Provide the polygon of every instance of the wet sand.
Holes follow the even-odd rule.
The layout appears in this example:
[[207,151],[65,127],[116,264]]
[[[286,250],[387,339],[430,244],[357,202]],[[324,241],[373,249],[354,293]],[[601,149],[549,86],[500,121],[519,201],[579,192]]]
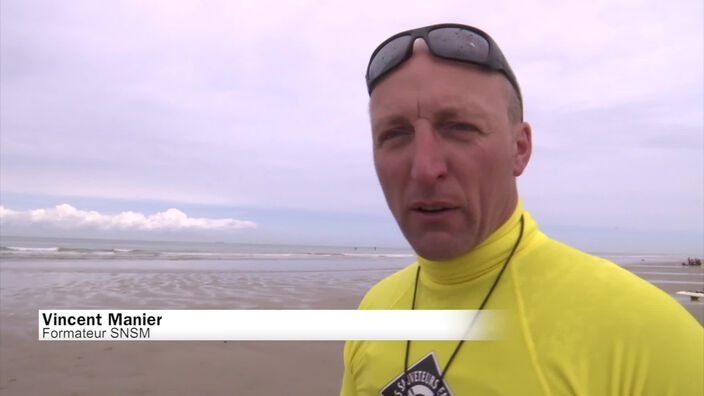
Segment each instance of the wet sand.
[[4,329],[1,342],[3,355],[0,359],[0,393],[10,395],[189,395],[218,395],[233,394],[256,395],[333,395],[339,392],[343,370],[342,355],[343,342],[309,341],[226,342],[218,341],[194,342],[155,341],[139,342],[38,342],[35,337]]
[[[181,308],[206,309],[354,309],[369,286],[394,270],[372,270],[322,273],[318,272],[246,273],[229,271],[153,270],[77,270],[69,264],[54,272],[38,264],[37,268],[8,270],[4,265],[0,309],[0,395],[89,395],[100,394],[133,395],[210,394],[287,395],[333,395],[338,394],[343,370],[342,355],[343,342],[295,342],[291,341],[243,342],[239,341],[177,342],[169,341],[37,342],[36,309],[88,309],[92,308],[155,309]],[[623,266],[671,294],[704,324],[704,302],[673,295],[678,290],[700,289],[704,283],[704,271],[700,268],[682,267],[673,263],[645,263]]]
[[90,395],[103,394],[126,395],[221,394],[268,395],[333,395],[339,392],[343,370],[342,354],[344,342],[269,341],[265,342],[219,341],[186,342],[162,341],[38,342],[36,309],[92,309],[170,309],[355,309],[367,288],[377,277],[392,272],[387,270],[380,274],[360,271],[349,273],[245,273],[226,271],[86,271],[74,272],[67,270],[44,272],[41,267],[30,271],[2,272],[14,279],[11,285],[4,282],[0,313],[0,395]]

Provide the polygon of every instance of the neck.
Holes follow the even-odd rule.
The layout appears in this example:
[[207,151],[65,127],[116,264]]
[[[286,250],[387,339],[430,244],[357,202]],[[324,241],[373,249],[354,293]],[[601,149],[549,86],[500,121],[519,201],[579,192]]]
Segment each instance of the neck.
[[446,261],[432,261],[419,256],[418,261],[422,272],[433,282],[444,284],[453,284],[465,282],[479,277],[500,267],[506,259],[518,237],[519,232],[521,214],[525,216],[525,224],[524,239],[537,229],[534,223],[527,214],[523,211],[521,201],[518,200],[514,211],[502,225],[471,251],[460,256]]

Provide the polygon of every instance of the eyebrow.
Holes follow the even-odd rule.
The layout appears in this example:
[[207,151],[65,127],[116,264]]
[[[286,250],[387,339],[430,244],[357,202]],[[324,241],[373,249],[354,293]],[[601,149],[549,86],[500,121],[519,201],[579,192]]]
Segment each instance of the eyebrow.
[[405,124],[409,124],[408,118],[400,115],[389,115],[391,116],[386,116],[372,123],[372,131],[378,130],[384,126],[389,125]]
[[456,117],[467,113],[466,109],[464,111],[454,107],[452,108],[446,108],[439,111],[433,116],[434,120],[443,120]]
[[[432,122],[444,121],[450,119],[458,117],[471,117],[474,119],[483,119],[484,117],[482,109],[472,109],[471,106],[446,106],[434,112],[432,116]],[[391,114],[380,118],[379,120],[372,122],[372,132],[386,127],[390,125],[405,125],[410,123],[407,116],[396,114]]]

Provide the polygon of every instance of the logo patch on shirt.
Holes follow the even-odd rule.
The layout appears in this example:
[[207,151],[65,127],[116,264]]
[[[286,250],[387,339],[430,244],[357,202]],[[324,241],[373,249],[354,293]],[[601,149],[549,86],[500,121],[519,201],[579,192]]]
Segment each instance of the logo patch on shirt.
[[435,354],[431,352],[407,369],[407,376],[403,372],[380,391],[380,396],[453,396],[452,392],[445,381],[440,379],[441,373]]

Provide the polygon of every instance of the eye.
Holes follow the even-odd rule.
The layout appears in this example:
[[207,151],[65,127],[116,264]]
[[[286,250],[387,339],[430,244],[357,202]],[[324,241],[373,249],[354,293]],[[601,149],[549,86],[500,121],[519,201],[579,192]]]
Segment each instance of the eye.
[[466,122],[458,121],[448,121],[443,123],[437,128],[441,133],[448,138],[452,139],[463,140],[473,140],[477,134],[481,134],[481,130],[474,124]]
[[478,131],[478,128],[472,124],[460,122],[449,122],[445,127],[446,130],[451,131],[466,131],[470,132],[474,131]]
[[391,129],[381,132],[378,136],[377,141],[377,145],[380,146],[389,143],[400,141],[407,137],[411,135],[411,132],[403,128],[397,128],[395,129]]

